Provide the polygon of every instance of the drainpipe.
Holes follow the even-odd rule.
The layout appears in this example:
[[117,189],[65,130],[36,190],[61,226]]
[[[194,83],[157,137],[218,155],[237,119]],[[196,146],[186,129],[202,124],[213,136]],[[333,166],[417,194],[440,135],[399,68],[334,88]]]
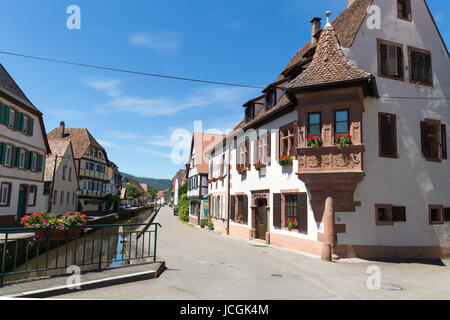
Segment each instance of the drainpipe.
[[52,182],[51,191],[49,196],[49,200],[48,211],[51,212],[52,210],[53,199],[54,191],[54,186],[56,170],[57,162],[58,155],[55,155],[55,161],[53,173]]
[[227,148],[227,175],[227,223],[226,234],[229,235],[230,231],[230,224],[231,206],[231,167],[230,163],[231,155],[230,149]]

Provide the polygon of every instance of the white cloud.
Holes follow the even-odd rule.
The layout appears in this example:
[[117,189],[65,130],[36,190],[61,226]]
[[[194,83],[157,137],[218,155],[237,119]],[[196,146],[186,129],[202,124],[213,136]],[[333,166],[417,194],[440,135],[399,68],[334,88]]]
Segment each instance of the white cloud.
[[146,153],[155,156],[164,158],[171,159],[171,153],[169,152],[164,152],[151,149],[147,148],[140,147],[136,149],[138,150],[137,151],[144,153]]
[[87,85],[92,88],[103,92],[112,99],[98,107],[96,111],[100,113],[108,114],[112,112],[132,112],[144,117],[165,116],[176,114],[187,109],[211,106],[218,108],[223,108],[234,109],[241,104],[248,92],[248,90],[242,88],[226,87],[213,87],[194,90],[193,92],[186,96],[178,98],[166,97],[159,97],[145,98],[123,94],[119,88],[120,81],[108,79],[104,81],[88,81]]
[[115,143],[105,140],[103,140],[99,139],[98,141],[100,144],[101,145],[105,147],[110,148],[122,150],[126,149],[126,148],[119,145]]
[[165,53],[174,53],[178,52],[181,44],[181,34],[176,32],[168,31],[167,30],[160,32],[141,32],[132,34],[129,39],[129,42],[135,46],[149,49],[159,51]]

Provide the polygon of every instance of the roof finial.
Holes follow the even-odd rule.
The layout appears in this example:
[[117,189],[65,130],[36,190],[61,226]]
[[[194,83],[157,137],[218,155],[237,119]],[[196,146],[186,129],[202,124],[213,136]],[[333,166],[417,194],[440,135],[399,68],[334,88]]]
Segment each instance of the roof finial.
[[327,23],[325,26],[326,27],[331,27],[330,18],[331,15],[331,11],[326,11]]

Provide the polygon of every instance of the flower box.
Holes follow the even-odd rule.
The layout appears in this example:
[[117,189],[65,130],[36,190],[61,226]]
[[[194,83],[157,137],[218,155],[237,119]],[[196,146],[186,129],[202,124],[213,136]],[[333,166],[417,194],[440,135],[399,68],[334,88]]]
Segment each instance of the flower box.
[[335,143],[338,148],[339,149],[343,149],[348,146],[352,144],[352,137],[350,134],[346,135],[343,134],[339,134],[339,135],[335,137]]
[[281,156],[278,160],[280,165],[283,166],[291,165],[293,161],[293,158],[289,156]]
[[307,138],[307,145],[312,148],[318,148],[322,146],[323,142],[320,136],[316,137],[312,134]]
[[254,166],[256,170],[260,170],[267,167],[267,165],[260,162],[255,164],[254,165]]
[[299,224],[295,221],[290,219],[291,220],[287,220],[285,224],[289,231],[292,231],[293,229],[297,229],[298,225]]
[[240,175],[243,175],[247,173],[248,169],[245,167],[238,167],[237,170]]

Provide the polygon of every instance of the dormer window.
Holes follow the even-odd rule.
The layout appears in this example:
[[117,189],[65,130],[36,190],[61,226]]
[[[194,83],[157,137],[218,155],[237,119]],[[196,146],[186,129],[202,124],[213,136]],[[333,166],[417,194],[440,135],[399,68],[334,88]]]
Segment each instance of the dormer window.
[[398,18],[401,19],[405,20],[410,21],[412,20],[411,7],[411,0],[398,0]]
[[267,109],[271,109],[272,108],[276,105],[277,101],[277,98],[276,89],[272,90],[266,95],[266,101]]
[[252,103],[246,107],[245,114],[246,122],[248,122],[252,121],[255,117],[255,105]]

